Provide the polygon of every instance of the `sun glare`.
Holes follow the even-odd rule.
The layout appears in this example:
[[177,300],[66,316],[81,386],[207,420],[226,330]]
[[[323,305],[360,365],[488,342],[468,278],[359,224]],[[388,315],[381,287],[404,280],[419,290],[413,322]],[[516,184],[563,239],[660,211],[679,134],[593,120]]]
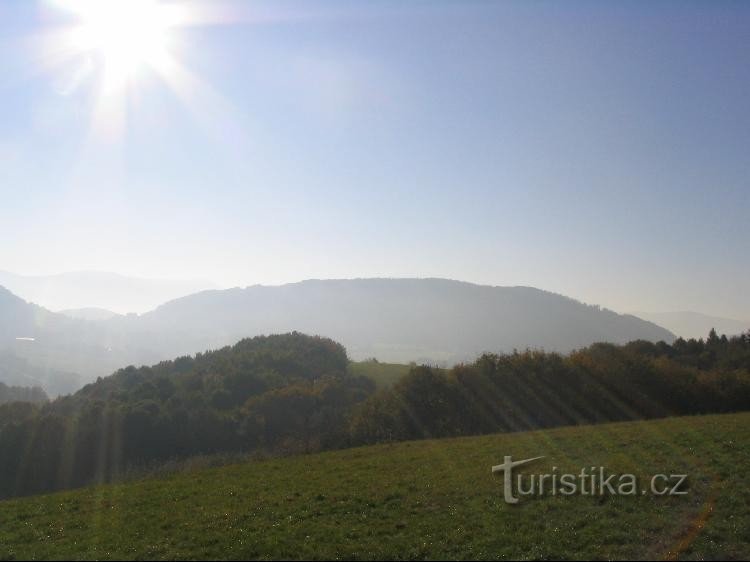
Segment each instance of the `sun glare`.
[[48,0],[54,7],[54,13],[63,16],[60,25],[52,26],[35,40],[39,50],[39,57],[44,69],[59,72],[64,86],[56,89],[60,95],[73,96],[93,87],[95,93],[91,98],[91,140],[120,140],[126,132],[130,113],[136,111],[145,89],[162,86],[170,90],[190,112],[204,122],[213,122],[218,108],[225,106],[224,100],[182,61],[187,52],[179,48],[185,41],[185,33],[180,37],[180,32],[195,26],[217,25],[234,21],[234,13],[221,7],[220,3],[179,0]]
[[110,87],[122,85],[132,79],[138,71],[147,66],[155,66],[166,54],[170,28],[177,24],[173,7],[160,3],[155,0],[68,0],[64,6],[80,18],[80,23],[72,31],[70,36],[73,50],[87,53],[100,60]]

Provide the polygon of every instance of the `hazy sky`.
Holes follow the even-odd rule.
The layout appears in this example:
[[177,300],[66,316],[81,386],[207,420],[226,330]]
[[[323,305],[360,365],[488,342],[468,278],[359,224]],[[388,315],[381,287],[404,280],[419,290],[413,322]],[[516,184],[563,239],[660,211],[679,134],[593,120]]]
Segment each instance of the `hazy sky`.
[[750,3],[698,2],[311,2],[189,2],[204,24],[170,29],[167,48],[172,63],[153,64],[139,29],[126,30],[125,42],[146,51],[125,86],[104,87],[101,52],[72,52],[61,37],[61,26],[79,25],[76,14],[50,1],[0,0],[0,269],[30,274],[78,270],[104,270],[149,277],[207,278],[225,286],[284,282],[310,278],[373,276],[438,276],[499,285],[533,285],[619,310],[689,310],[750,320]]

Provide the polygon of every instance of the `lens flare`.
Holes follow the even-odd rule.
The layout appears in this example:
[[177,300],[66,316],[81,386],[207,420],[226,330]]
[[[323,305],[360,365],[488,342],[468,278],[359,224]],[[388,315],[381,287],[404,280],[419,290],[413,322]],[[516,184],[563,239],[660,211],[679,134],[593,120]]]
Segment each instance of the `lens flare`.
[[167,55],[170,30],[180,23],[179,12],[176,5],[168,5],[152,0],[67,0],[61,5],[77,16],[80,21],[70,32],[69,39],[71,48],[75,51],[88,54],[101,62],[107,81],[106,87],[110,90],[121,87],[134,78],[138,71],[147,66],[153,66]]

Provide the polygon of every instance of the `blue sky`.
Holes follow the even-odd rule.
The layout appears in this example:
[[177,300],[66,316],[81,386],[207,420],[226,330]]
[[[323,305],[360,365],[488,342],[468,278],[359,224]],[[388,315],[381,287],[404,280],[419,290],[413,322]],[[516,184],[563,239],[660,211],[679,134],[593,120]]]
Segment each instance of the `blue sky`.
[[1,0],[0,13],[0,268],[25,274],[99,269],[149,277],[208,278],[224,286],[287,282],[310,278],[377,276],[438,276],[499,285],[533,285],[621,311],[693,310],[750,320],[750,184],[750,4],[738,2],[251,2],[202,2],[223,15],[222,21],[171,30],[169,49],[191,80],[170,81],[145,64],[120,95],[127,108],[115,134],[92,133],[102,81],[95,56],[56,57],[51,31],[76,19],[52,1]]

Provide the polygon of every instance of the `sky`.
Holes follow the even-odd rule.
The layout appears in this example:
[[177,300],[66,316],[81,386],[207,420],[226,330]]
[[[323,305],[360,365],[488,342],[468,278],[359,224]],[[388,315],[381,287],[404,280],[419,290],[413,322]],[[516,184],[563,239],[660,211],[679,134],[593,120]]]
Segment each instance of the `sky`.
[[[0,269],[26,275],[94,269],[152,278],[209,279],[223,287],[282,283],[311,278],[393,277],[444,277],[494,285],[530,285],[621,311],[689,310],[750,320],[750,4],[742,2],[446,2],[412,1],[334,2],[176,1],[158,3],[182,14],[159,32],[158,47],[147,18],[131,18],[111,1],[118,24],[91,16],[84,0],[0,0]],[[71,32],[83,28],[91,33],[71,47]]]

